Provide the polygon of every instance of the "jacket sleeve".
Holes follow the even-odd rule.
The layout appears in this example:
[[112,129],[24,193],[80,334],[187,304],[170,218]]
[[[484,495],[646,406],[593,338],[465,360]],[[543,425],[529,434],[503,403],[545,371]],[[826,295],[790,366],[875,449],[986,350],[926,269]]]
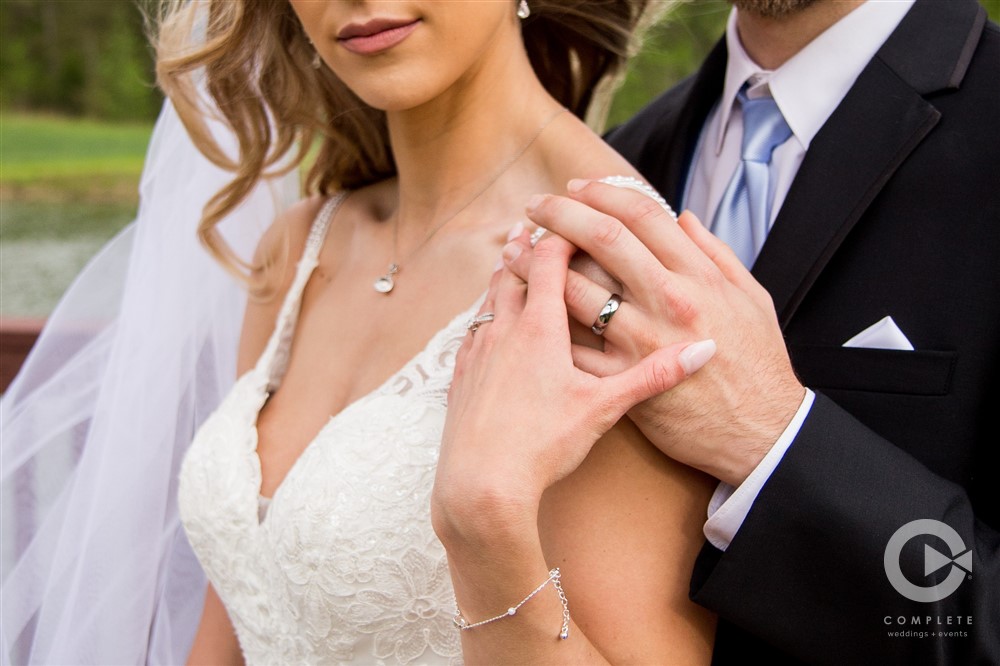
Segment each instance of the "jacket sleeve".
[[[791,655],[813,663],[1000,663],[1000,532],[977,518],[972,502],[963,487],[937,476],[898,447],[875,434],[830,399],[820,394],[791,447],[759,494],[742,527],[724,554],[707,543],[696,562],[690,596],[742,630]],[[898,563],[901,574],[913,585],[908,594],[925,600],[911,600],[895,588],[888,573]],[[905,524],[928,519],[944,524],[921,522],[893,537]],[[938,532],[944,539],[915,532]]]

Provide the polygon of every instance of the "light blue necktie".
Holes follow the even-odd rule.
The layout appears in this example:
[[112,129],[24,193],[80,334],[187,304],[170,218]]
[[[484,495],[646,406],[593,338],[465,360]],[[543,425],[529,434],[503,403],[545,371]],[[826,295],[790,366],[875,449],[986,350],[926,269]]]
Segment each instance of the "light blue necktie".
[[768,233],[771,205],[769,193],[770,165],[773,150],[788,139],[792,133],[773,98],[769,96],[753,99],[747,99],[744,85],[737,97],[741,104],[743,121],[741,160],[720,202],[711,227],[712,232],[731,247],[746,267],[752,267]]

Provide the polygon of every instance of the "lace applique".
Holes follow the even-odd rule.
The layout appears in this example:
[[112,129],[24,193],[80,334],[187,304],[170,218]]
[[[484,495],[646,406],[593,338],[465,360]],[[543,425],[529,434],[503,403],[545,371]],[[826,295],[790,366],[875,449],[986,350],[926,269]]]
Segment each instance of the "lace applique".
[[256,367],[240,379],[215,413],[206,420],[193,441],[182,467],[179,492],[180,512],[190,542],[229,613],[248,663],[307,663],[461,664],[460,636],[451,623],[453,599],[445,554],[430,525],[430,500],[455,356],[466,334],[464,323],[478,307],[478,302],[435,335],[425,348],[384,384],[331,418],[301,455],[278,488],[263,519],[257,514],[261,471],[256,453],[256,419],[271,387],[283,372],[301,295],[335,206],[331,201],[317,219],[271,340]]

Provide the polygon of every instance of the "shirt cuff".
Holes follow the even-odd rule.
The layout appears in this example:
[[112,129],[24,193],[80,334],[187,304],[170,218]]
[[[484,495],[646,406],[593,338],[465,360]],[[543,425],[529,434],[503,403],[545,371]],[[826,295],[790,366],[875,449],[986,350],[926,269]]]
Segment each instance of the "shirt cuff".
[[744,521],[759,493],[782,459],[785,453],[797,435],[814,402],[815,394],[807,387],[803,400],[793,418],[770,450],[741,485],[735,488],[727,483],[720,483],[710,501],[707,512],[708,518],[703,529],[706,539],[717,549],[725,551],[731,543]]

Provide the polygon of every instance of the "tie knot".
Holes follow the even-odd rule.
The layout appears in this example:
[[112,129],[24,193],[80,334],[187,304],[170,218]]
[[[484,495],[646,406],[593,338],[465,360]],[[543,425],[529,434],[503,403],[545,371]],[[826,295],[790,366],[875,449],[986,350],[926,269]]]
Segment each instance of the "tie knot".
[[743,90],[738,97],[741,103],[743,121],[744,125],[741,156],[743,160],[764,163],[770,163],[772,151],[788,139],[792,133],[774,99],[769,96],[749,100]]

